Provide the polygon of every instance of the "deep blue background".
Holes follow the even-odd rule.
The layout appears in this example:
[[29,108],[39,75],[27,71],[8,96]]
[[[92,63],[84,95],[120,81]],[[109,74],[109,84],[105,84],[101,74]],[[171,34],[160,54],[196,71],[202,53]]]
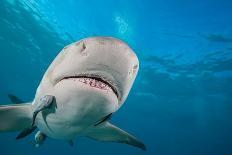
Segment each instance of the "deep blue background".
[[38,149],[32,147],[31,143],[33,136],[21,141],[14,140],[17,133],[0,133],[0,154],[22,154],[26,155],[49,154],[76,154],[83,155],[104,154],[167,155],[232,155],[232,149],[232,37],[232,1],[228,0],[133,0],[110,0],[106,1],[102,0],[42,0],[38,2],[34,0],[0,0],[0,104],[10,104],[7,93],[13,93],[27,101],[32,100],[36,89],[46,69],[52,60],[65,45],[85,37],[101,35],[118,37],[127,42],[136,52],[140,60],[140,71],[138,77],[125,105],[114,115],[112,122],[127,131],[135,135],[147,145],[148,150],[144,152],[136,148],[121,144],[97,142],[86,138],[80,138],[75,141],[75,147],[71,148],[66,142],[48,139],[43,147]]

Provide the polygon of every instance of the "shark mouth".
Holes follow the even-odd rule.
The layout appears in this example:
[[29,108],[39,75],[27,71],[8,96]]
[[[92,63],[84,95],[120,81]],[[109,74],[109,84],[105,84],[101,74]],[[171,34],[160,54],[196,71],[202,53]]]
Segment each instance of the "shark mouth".
[[80,83],[81,82],[90,86],[93,87],[103,90],[107,90],[111,89],[117,97],[118,99],[119,97],[119,93],[116,87],[117,86],[115,86],[109,81],[105,80],[105,78],[100,77],[102,76],[96,75],[91,75],[93,74],[89,75],[88,74],[86,75],[68,76],[64,77],[60,80],[59,81],[59,82],[63,80],[70,79],[78,79]]

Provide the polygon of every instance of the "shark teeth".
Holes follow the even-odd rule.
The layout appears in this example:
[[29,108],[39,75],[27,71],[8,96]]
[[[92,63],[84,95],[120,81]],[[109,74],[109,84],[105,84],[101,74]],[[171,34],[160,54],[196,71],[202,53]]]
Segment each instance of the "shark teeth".
[[78,81],[88,85],[92,87],[99,88],[100,89],[107,90],[111,89],[110,86],[109,86],[102,82],[95,79],[89,78],[78,78]]
[[78,81],[88,85],[92,87],[104,90],[110,90],[114,92],[118,99],[119,97],[119,93],[114,83],[113,85],[112,82],[108,80],[106,80],[98,75],[88,75],[90,74],[82,75],[83,74],[79,75],[69,76],[64,77],[59,80],[58,80],[57,84],[58,83],[63,80],[72,79],[75,81],[77,80]]

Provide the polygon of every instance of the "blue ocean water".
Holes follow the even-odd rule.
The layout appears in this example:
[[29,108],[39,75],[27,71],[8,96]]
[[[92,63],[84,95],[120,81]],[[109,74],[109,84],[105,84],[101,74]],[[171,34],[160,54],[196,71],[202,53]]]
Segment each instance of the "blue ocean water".
[[111,0],[106,1],[102,0],[95,1],[75,0],[43,0],[39,1],[33,0],[0,0],[0,104],[9,104],[8,93],[14,94],[27,101],[32,101],[37,87],[45,71],[50,63],[64,46],[80,39],[91,36],[114,36],[127,42],[136,52],[140,61],[140,71],[126,103],[112,118],[112,122],[127,131],[135,135],[145,143],[147,147],[146,152],[130,146],[122,144],[98,142],[87,138],[80,138],[75,140],[75,147],[71,148],[66,142],[52,139],[48,139],[41,148],[35,148],[30,144],[33,140],[33,135],[23,140],[15,141],[16,133],[0,133],[0,155],[17,154],[32,155],[47,154],[77,154],[81,155],[106,154],[116,155],[120,154],[151,155],[232,155],[232,43],[232,1],[226,0],[207,0],[203,1],[197,0],[119,0],[115,1]]

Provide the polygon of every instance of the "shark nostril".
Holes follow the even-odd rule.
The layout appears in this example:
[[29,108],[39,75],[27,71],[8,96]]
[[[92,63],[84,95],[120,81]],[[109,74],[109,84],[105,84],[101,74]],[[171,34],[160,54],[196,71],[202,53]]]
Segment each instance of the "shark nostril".
[[80,52],[83,56],[87,56],[86,46],[84,42],[83,41],[82,46]]

